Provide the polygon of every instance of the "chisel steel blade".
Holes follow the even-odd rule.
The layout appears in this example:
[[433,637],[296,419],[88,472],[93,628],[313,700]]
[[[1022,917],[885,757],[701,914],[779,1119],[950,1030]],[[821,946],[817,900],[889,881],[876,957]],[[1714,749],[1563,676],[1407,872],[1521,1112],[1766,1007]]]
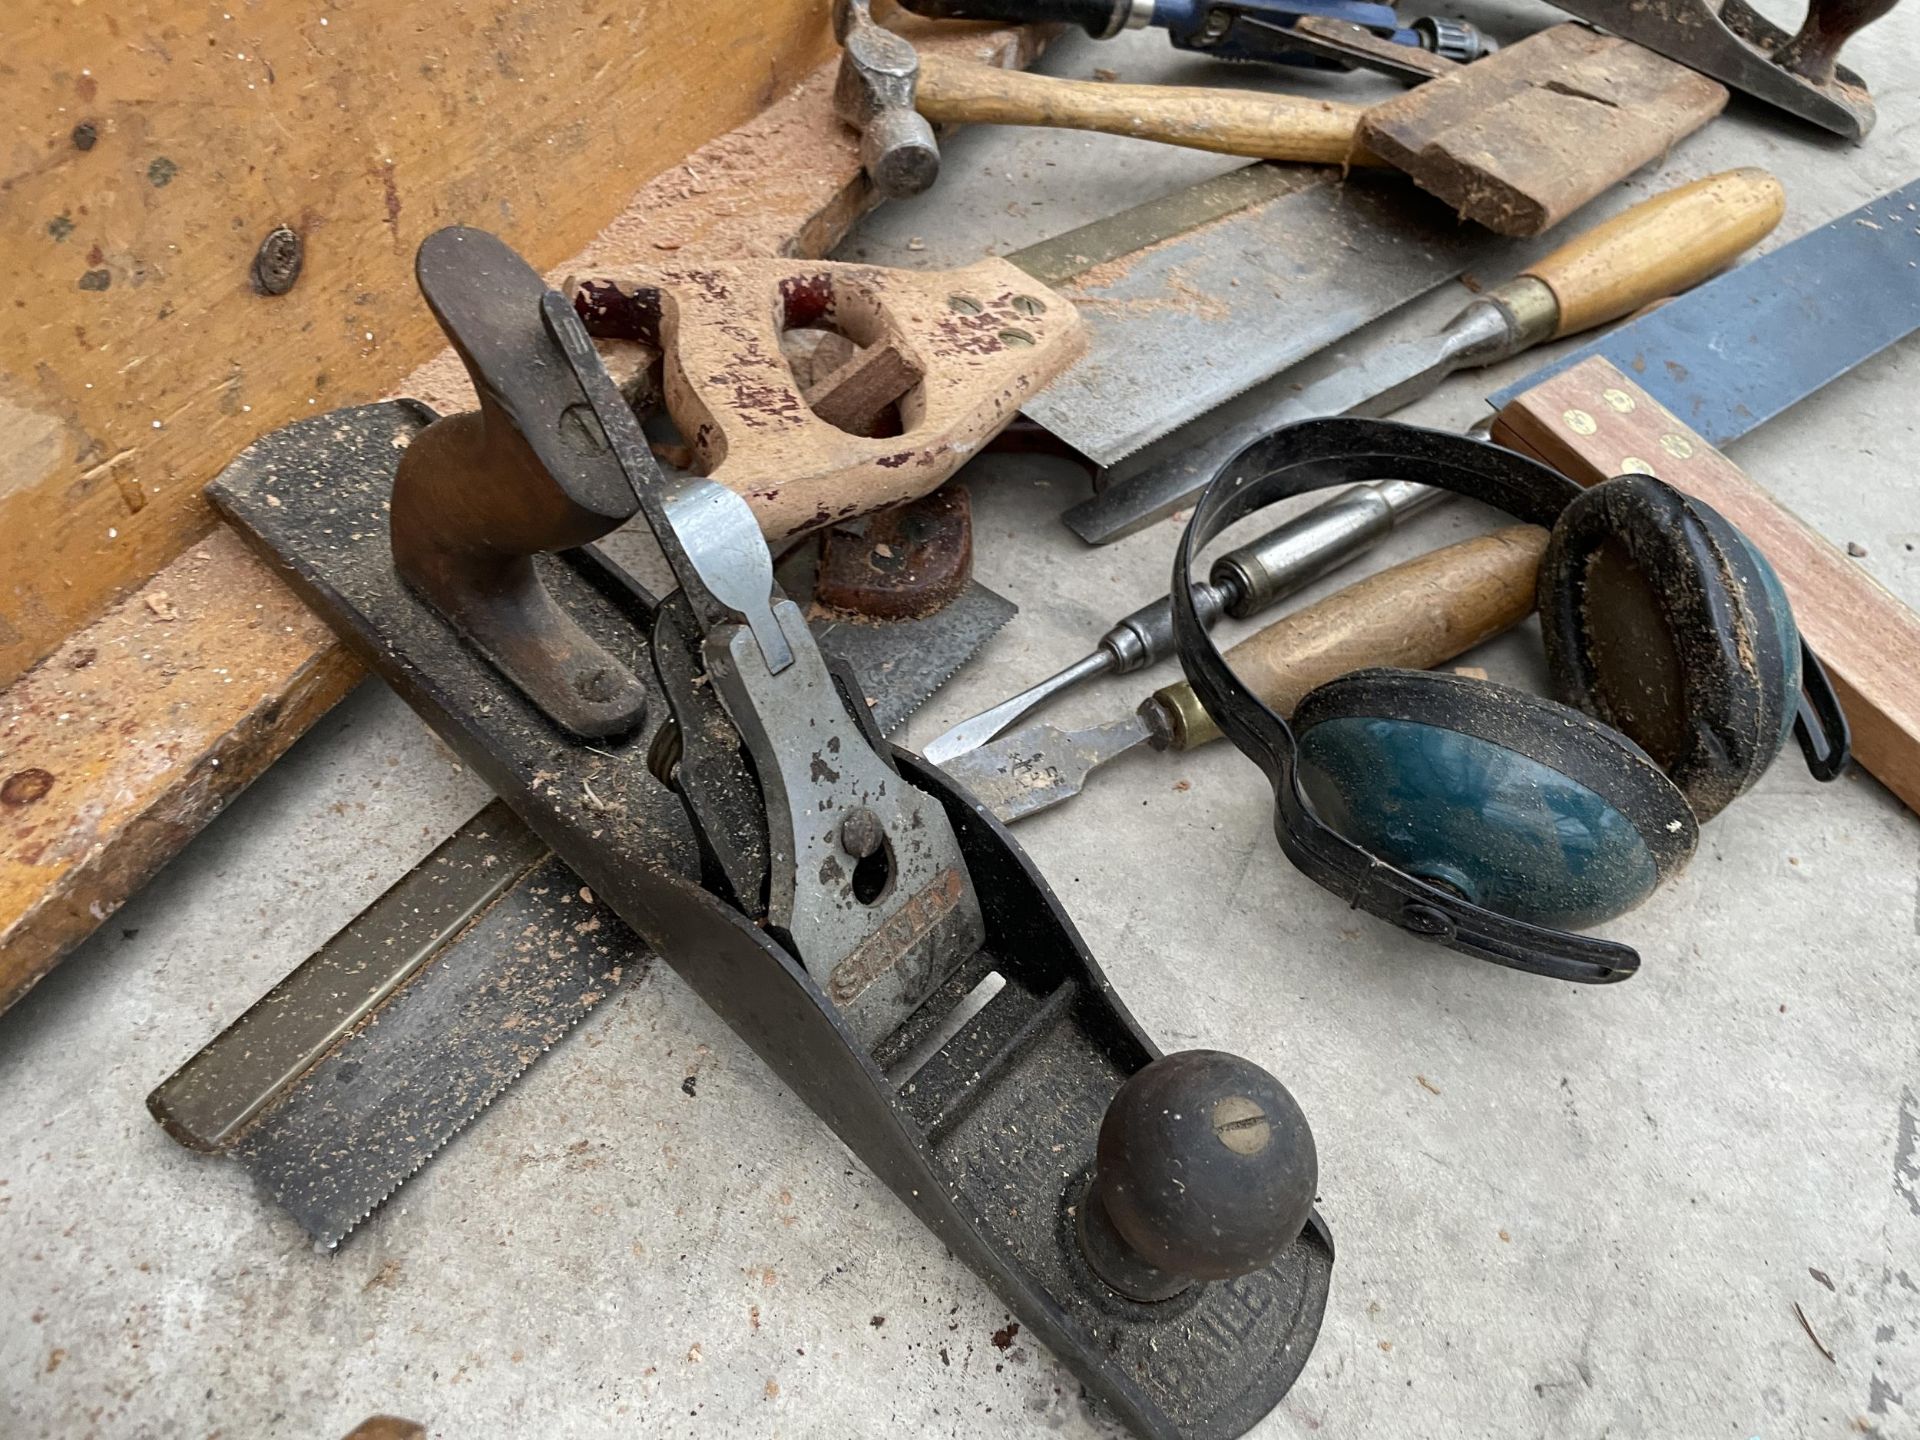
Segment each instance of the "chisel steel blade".
[[1394,178],[1263,164],[1252,166],[1008,257],[1074,301],[1090,330],[1088,355],[1024,406],[1024,413],[1099,465],[1108,465],[1458,274],[1497,250],[1501,243],[1459,222],[1447,208]]
[[941,769],[969,791],[1005,825],[1058,805],[1080,793],[1091,771],[1152,740],[1146,721],[1137,713],[1120,720],[1071,733],[1041,722],[947,760]]
[[1918,179],[1638,317],[1490,397],[1495,409],[1592,355],[1603,356],[1717,448],[1730,443],[1920,327],[1920,183]]

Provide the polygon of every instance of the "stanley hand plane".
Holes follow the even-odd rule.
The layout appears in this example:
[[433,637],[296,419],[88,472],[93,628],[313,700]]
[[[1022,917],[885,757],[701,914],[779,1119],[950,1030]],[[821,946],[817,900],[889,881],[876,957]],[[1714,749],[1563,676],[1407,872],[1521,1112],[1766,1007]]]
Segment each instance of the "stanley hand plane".
[[[473,376],[481,408],[443,419],[410,400],[337,411],[263,437],[210,487],[215,502],[323,616],[850,1147],[1138,1435],[1236,1437],[1276,1406],[1305,1366],[1327,1301],[1333,1243],[1314,1208],[1317,1162],[1307,1121],[1281,1083],[1250,1062],[1209,1050],[1161,1056],[1127,1012],[1050,890],[1004,828],[938,770],[881,740],[854,674],[824,658],[796,605],[779,591],[761,526],[745,499],[713,478],[663,473],[574,309],[503,243],[479,230],[450,229],[426,240],[416,266],[423,293]],[[637,513],[655,538],[678,588],[656,599],[592,546]],[[815,299],[857,268],[822,265]]]

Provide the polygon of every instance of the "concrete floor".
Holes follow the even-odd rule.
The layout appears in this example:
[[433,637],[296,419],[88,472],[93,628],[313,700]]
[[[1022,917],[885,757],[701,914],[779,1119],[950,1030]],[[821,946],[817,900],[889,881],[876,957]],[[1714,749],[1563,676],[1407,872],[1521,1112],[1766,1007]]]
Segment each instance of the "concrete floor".
[[[1235,1049],[1274,1069],[1301,1099],[1321,1146],[1323,1210],[1340,1245],[1332,1298],[1308,1371],[1259,1436],[1920,1436],[1920,825],[1862,773],[1822,788],[1789,762],[1707,829],[1693,867],[1613,932],[1644,950],[1642,974],[1606,991],[1550,984],[1431,949],[1341,907],[1277,854],[1264,788],[1239,754],[1221,748],[1126,764],[1019,832],[1135,1012],[1163,1046]],[[181,1151],[146,1116],[146,1092],[481,804],[483,791],[389,692],[365,685],[0,1026],[0,1436],[335,1436],[378,1409],[420,1418],[438,1435],[1107,1435],[1067,1373],[1038,1345],[992,1343],[1010,1318],[662,966],[627,987],[329,1259],[228,1166]],[[908,728],[913,742],[1076,656],[1108,621],[1164,587],[1173,523],[1090,554],[1052,520],[1084,483],[1050,462],[993,457],[974,467],[982,575],[1024,611]],[[934,194],[876,215],[848,253],[927,266],[1021,245],[1220,168],[1222,162],[1125,141],[1003,131],[959,136]],[[1737,447],[1738,460],[1908,602],[1920,605],[1920,516],[1911,469],[1920,345],[1909,341]],[[1848,55],[1881,92],[1881,127],[1863,149],[1825,144],[1745,103],[1603,204],[1734,164],[1763,163],[1783,177],[1792,207],[1777,242],[1819,224],[1920,171],[1920,100],[1902,63],[1920,49],[1920,7],[1872,29]],[[1063,42],[1049,69],[1196,77],[1149,33],[1105,47]],[[1411,417],[1463,424],[1519,365],[1454,383]],[[1490,517],[1457,505],[1429,514],[1383,560],[1484,528]],[[1099,687],[1057,708],[1070,721],[1120,712],[1162,675]],[[1538,682],[1533,635],[1520,631],[1480,657],[1498,675]],[[1473,17],[1512,35],[1547,12],[1474,6]]]

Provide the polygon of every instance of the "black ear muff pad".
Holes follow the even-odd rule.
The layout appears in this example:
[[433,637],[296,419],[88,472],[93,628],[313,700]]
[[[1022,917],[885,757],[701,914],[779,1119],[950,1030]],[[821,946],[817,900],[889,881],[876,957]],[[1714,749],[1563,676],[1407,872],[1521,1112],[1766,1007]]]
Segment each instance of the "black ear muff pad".
[[1474,903],[1535,925],[1582,929],[1633,909],[1689,860],[1697,842],[1697,824],[1682,794],[1644,751],[1614,730],[1569,707],[1497,684],[1446,673],[1373,668],[1332,680],[1304,697],[1291,722],[1298,743],[1297,774],[1320,819],[1337,833],[1406,872]]
[[1776,757],[1793,728],[1802,686],[1802,647],[1789,605],[1772,570],[1736,529],[1710,507],[1647,475],[1625,475],[1592,488],[1571,501],[1554,527],[1539,577],[1538,602],[1549,669],[1559,698],[1625,733],[1659,764],[1685,795],[1699,821],[1710,819],[1752,785]]
[[[1273,788],[1275,837],[1300,871],[1353,906],[1458,951],[1553,978],[1585,983],[1617,982],[1635,973],[1640,957],[1627,945],[1559,927],[1616,912],[1682,863],[1694,847],[1698,824],[1683,789],[1662,778],[1650,754],[1661,735],[1678,738],[1666,748],[1687,762],[1698,703],[1689,658],[1696,641],[1660,576],[1645,560],[1666,533],[1716,585],[1694,583],[1690,604],[1732,641],[1738,672],[1780,676],[1777,692],[1754,685],[1732,708],[1750,711],[1722,737],[1710,726],[1702,747],[1756,756],[1728,796],[1758,773],[1786,730],[1780,707],[1797,706],[1796,730],[1816,778],[1838,775],[1849,754],[1846,720],[1816,656],[1797,640],[1784,596],[1764,562],[1719,515],[1650,479],[1648,506],[1631,501],[1638,478],[1586,491],[1546,465],[1492,444],[1390,422],[1341,417],[1286,424],[1248,443],[1215,470],[1175,550],[1169,598],[1179,661],[1196,695],[1230,741],[1261,768]],[[1434,710],[1340,717],[1368,725],[1409,727],[1397,736],[1380,733],[1350,761],[1337,751],[1360,742],[1327,710],[1344,691],[1326,686],[1303,719],[1316,717],[1314,798],[1293,727],[1241,680],[1213,640],[1194,600],[1193,563],[1228,527],[1271,504],[1332,485],[1387,479],[1414,481],[1470,497],[1555,532],[1546,558],[1577,581],[1542,581],[1543,629],[1562,657],[1591,656],[1584,630],[1605,585],[1633,592],[1655,638],[1633,643],[1633,623],[1602,636],[1598,651],[1636,654],[1638,692],[1609,664],[1562,683],[1595,695],[1602,683],[1659,722],[1641,725],[1647,739],[1613,734],[1586,715],[1525,696],[1457,703],[1449,724],[1436,724]],[[1370,808],[1395,805],[1402,820],[1414,811],[1390,791],[1410,778],[1367,776],[1359,766],[1400,754],[1400,738],[1436,766],[1427,783],[1500,799],[1463,802],[1462,835],[1477,831],[1478,850],[1403,828],[1405,845]],[[1545,785],[1598,840],[1545,831],[1551,810],[1536,787]],[[1615,505],[1629,512],[1627,540],[1596,567],[1584,559],[1615,534]],[[1496,908],[1510,893],[1518,909],[1556,916],[1542,924]],[[1347,808],[1342,822],[1360,841],[1320,816],[1320,803]],[[1484,861],[1478,874],[1446,861],[1448,850]],[[1588,504],[1596,518],[1560,526],[1561,518]],[[1805,692],[1793,699],[1792,653],[1797,653]],[[1774,599],[1770,626],[1759,620],[1763,598]],[[1540,729],[1564,732],[1539,742]]]

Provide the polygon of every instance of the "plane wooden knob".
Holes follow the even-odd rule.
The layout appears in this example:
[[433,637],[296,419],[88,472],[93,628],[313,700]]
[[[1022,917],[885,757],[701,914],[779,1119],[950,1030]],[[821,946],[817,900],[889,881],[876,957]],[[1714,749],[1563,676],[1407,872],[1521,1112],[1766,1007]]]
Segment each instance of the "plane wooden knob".
[[1130,1299],[1150,1303],[1168,1299],[1199,1281],[1229,1279],[1263,1268],[1299,1237],[1310,1216],[1318,1180],[1317,1154],[1309,1123],[1284,1084],[1250,1060],[1218,1051],[1194,1050],[1161,1057],[1132,1076],[1113,1097],[1100,1128],[1094,1174],[1074,1212],[1083,1257],[1108,1285]]

